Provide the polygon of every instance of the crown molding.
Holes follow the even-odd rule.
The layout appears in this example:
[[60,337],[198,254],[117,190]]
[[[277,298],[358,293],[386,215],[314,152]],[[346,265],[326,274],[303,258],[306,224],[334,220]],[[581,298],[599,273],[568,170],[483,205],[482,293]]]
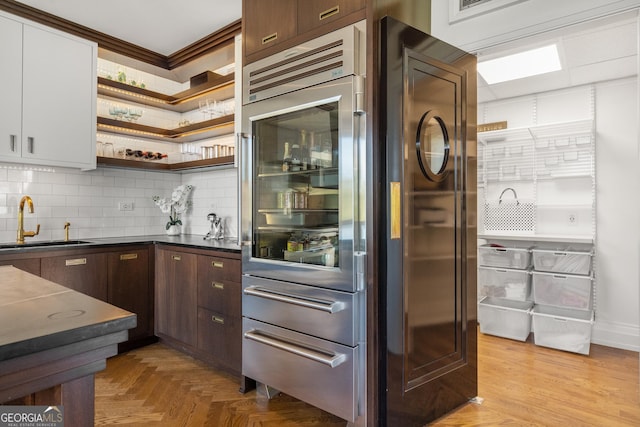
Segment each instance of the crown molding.
[[216,49],[226,46],[234,41],[235,36],[241,32],[241,20],[238,20],[219,30],[168,56],[163,55],[142,47],[81,25],[13,0],[0,0],[0,9],[12,14],[74,35],[97,43],[99,47],[164,69],[170,70],[194,60]]

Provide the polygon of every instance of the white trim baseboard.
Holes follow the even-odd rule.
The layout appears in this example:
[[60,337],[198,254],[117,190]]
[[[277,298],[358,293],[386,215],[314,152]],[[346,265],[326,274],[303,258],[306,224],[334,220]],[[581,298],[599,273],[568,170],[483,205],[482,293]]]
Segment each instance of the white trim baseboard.
[[593,327],[591,341],[594,344],[602,345],[632,351],[640,352],[640,327],[637,325],[626,324],[597,320]]

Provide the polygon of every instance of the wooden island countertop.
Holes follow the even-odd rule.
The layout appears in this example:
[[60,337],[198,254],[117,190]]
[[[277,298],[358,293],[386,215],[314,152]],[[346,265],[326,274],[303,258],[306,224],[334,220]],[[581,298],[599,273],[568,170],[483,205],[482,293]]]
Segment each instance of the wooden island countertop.
[[94,374],[106,367],[106,359],[117,354],[117,343],[126,341],[129,329],[136,326],[136,315],[101,301],[10,266],[0,266],[0,403],[47,405],[63,405],[65,424],[70,426],[93,425],[94,409]]

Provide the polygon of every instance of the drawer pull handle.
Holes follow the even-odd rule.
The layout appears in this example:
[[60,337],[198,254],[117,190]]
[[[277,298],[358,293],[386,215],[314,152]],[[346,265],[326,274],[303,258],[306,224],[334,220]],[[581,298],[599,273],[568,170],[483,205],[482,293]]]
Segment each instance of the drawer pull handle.
[[138,258],[138,254],[136,253],[133,253],[129,254],[122,254],[120,255],[120,259],[121,261],[128,260],[134,260]]
[[224,290],[224,284],[222,283],[216,282],[212,282],[212,286],[214,289],[223,290]]
[[172,260],[177,261],[181,261],[181,256],[177,255],[172,255]]
[[264,45],[270,42],[272,42],[276,40],[278,36],[277,32],[276,32],[272,34],[264,37],[262,39],[262,45]]
[[223,264],[224,265],[222,261],[213,261],[212,264],[213,267],[216,268],[223,268]]
[[319,14],[319,20],[321,21],[332,16],[337,14],[340,12],[339,7],[339,5],[337,5],[333,7],[324,11]]
[[34,154],[34,147],[35,141],[34,137],[29,137],[27,138],[28,144],[28,148],[27,150],[29,154]]
[[277,291],[252,286],[243,290],[244,294],[291,304],[313,309],[333,314],[334,313],[344,310],[345,306],[343,302],[337,301],[329,301],[298,296]]
[[12,135],[14,134],[10,135],[10,151],[12,152],[16,152],[16,135]]
[[220,324],[224,324],[224,320],[223,318],[212,315],[211,318],[212,322]]
[[321,352],[315,349],[306,348],[299,345],[290,343],[283,340],[270,337],[255,331],[249,331],[244,334],[245,338],[280,349],[281,350],[298,355],[334,368],[340,365],[347,360],[347,355],[339,353],[335,354]]
[[78,258],[76,259],[69,259],[65,260],[65,266],[85,265],[86,263],[87,265],[87,259],[85,258]]

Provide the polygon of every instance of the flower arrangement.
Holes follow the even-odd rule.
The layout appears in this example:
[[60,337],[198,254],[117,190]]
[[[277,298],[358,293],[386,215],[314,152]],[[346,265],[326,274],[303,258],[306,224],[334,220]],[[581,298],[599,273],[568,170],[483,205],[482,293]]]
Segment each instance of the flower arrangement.
[[191,205],[191,201],[187,200],[190,193],[193,189],[193,185],[180,185],[173,190],[170,198],[161,198],[158,196],[153,196],[153,200],[160,209],[162,213],[169,213],[169,220],[166,225],[166,230],[169,230],[171,226],[178,225],[182,225],[180,215],[186,212]]

